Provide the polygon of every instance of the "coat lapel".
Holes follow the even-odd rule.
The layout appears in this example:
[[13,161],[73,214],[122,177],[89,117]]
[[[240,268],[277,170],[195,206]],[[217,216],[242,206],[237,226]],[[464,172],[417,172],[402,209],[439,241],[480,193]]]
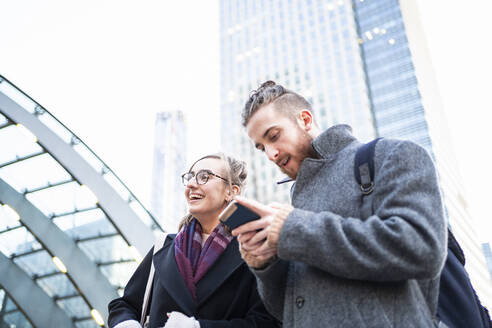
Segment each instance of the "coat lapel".
[[181,308],[186,315],[194,315],[196,311],[196,305],[187,286],[186,285],[177,265],[174,253],[174,239],[162,248],[162,249],[155,254],[153,259],[156,275],[160,283]]
[[244,263],[240,255],[238,242],[236,238],[233,238],[225,250],[205,275],[198,283],[196,287],[196,294],[198,302],[198,308],[202,305],[216,289],[220,287],[225,280],[242,264]]

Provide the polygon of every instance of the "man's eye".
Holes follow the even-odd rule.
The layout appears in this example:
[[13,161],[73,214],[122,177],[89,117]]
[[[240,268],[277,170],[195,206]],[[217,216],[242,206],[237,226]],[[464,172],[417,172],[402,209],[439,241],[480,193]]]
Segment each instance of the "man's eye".
[[273,134],[270,136],[270,140],[273,141],[277,139],[279,134],[278,133],[274,133],[276,134]]

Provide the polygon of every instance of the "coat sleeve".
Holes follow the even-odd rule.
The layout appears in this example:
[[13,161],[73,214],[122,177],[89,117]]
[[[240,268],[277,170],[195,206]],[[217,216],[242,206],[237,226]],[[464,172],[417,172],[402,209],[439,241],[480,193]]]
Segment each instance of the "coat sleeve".
[[258,293],[256,282],[250,290],[248,297],[248,310],[244,318],[240,318],[228,320],[209,320],[199,319],[200,328],[272,328],[281,327],[280,320],[275,319],[272,315],[268,313]]
[[150,271],[153,254],[153,247],[147,254],[134,273],[126,286],[122,297],[112,300],[108,305],[109,314],[108,319],[108,324],[110,328],[113,328],[117,325],[123,322],[132,320],[140,322],[143,299]]
[[384,156],[375,178],[375,188],[372,196],[374,214],[368,218],[344,217],[328,211],[317,213],[300,209],[294,209],[287,218],[280,234],[278,249],[278,256],[284,260],[300,261],[339,277],[351,279],[377,281],[398,281],[410,279],[431,279],[438,275],[444,264],[446,252],[446,225],[436,171],[430,156],[422,147],[407,141],[401,141],[391,147],[390,151]]
[[282,320],[283,316],[284,305],[287,275],[288,269],[288,262],[279,259],[262,270],[253,270],[254,273],[257,279],[259,293],[269,313],[270,313],[279,320]]

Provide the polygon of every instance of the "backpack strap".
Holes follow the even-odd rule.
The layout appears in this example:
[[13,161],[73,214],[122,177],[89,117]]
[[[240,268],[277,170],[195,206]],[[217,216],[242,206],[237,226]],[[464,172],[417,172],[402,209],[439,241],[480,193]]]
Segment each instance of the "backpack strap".
[[354,174],[356,179],[360,186],[363,195],[367,195],[371,194],[374,189],[374,157],[375,147],[377,143],[382,138],[378,138],[359,147],[357,150],[354,161]]
[[[153,256],[152,258],[151,266],[145,291],[143,300],[141,316],[140,324],[143,328],[146,322],[147,316],[146,316],[150,299],[151,289],[152,291],[153,280],[155,272],[155,268],[153,262]],[[157,236],[155,242],[153,252],[154,256],[163,246],[167,237],[168,233],[162,233]]]

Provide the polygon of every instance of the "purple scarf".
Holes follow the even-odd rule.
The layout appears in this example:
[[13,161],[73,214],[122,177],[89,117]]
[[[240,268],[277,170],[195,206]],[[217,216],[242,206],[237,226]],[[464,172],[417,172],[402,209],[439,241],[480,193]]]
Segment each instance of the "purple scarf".
[[233,238],[225,229],[221,222],[210,235],[202,247],[201,245],[202,239],[202,228],[198,220],[194,219],[175,237],[175,258],[180,272],[195,301],[196,297],[195,287],[198,282],[212,266],[226,248],[229,243]]

